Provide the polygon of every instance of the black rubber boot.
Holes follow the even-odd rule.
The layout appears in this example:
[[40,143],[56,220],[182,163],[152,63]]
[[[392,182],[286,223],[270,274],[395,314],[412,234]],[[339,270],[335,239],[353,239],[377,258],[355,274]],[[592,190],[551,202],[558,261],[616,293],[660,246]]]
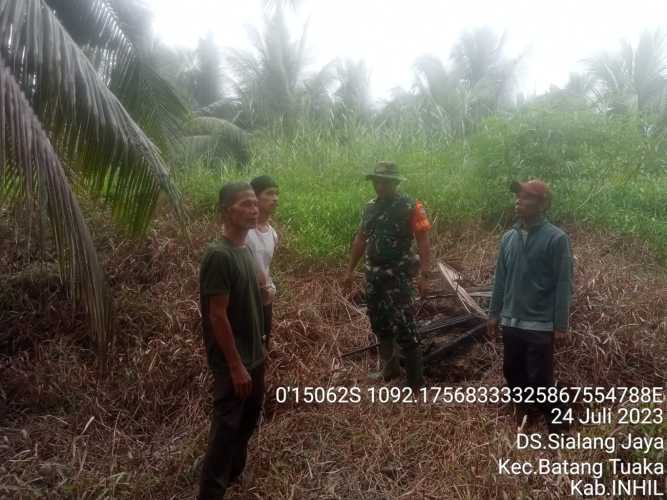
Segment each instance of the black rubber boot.
[[415,345],[414,347],[404,353],[405,357],[405,366],[407,377],[407,383],[414,391],[424,386],[423,368],[422,357],[422,353],[419,345]]
[[382,366],[381,371],[368,373],[371,380],[380,380],[389,381],[400,377],[401,373],[399,359],[394,348],[394,342],[392,338],[386,339],[382,338],[379,342],[379,350]]

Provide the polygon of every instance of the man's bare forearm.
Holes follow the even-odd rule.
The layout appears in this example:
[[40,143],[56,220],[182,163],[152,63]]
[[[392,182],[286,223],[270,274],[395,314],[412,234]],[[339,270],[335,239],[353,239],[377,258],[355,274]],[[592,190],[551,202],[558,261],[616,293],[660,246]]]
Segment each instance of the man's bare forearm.
[[357,233],[353,242],[352,246],[350,259],[348,267],[348,273],[352,273],[356,267],[359,261],[363,255],[365,250],[365,239],[361,233]]
[[235,343],[231,325],[229,322],[226,312],[213,311],[210,315],[212,333],[217,345],[222,352],[230,369],[237,368],[243,364]]

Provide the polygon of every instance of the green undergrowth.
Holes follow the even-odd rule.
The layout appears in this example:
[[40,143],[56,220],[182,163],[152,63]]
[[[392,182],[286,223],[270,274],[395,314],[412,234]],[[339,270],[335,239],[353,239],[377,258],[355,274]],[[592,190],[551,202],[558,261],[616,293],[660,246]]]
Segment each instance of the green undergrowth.
[[372,185],[363,178],[378,159],[396,160],[407,181],[400,186],[403,191],[423,201],[430,216],[440,228],[481,223],[490,227],[510,224],[514,197],[507,188],[512,179],[542,178],[550,183],[555,195],[550,217],[556,223],[566,221],[592,227],[599,227],[647,241],[663,261],[667,263],[667,155],[661,139],[643,134],[639,122],[631,119],[609,119],[588,111],[555,112],[542,109],[529,109],[508,117],[493,117],[465,140],[449,142],[408,130],[384,132],[365,127],[341,137],[306,130],[289,139],[270,134],[257,134],[252,140],[252,158],[248,169],[242,172],[231,166],[188,165],[178,170],[177,181],[196,214],[213,210],[219,188],[223,182],[250,178],[263,172],[277,177],[281,191],[279,218],[293,249],[305,258],[338,260],[345,255],[359,221],[364,204],[373,197]]

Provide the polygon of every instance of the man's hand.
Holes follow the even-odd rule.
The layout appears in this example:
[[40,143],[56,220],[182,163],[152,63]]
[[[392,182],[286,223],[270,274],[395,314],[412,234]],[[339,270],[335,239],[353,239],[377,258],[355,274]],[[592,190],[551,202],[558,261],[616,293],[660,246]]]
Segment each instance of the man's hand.
[[554,341],[556,345],[564,345],[568,343],[570,339],[570,338],[567,332],[559,330],[554,330]]
[[230,368],[231,376],[235,394],[241,399],[244,400],[250,396],[252,389],[252,380],[247,370],[242,363],[234,368]]
[[487,335],[491,338],[492,338],[497,334],[498,330],[498,320],[496,319],[488,319],[487,322]]
[[351,288],[354,278],[353,273],[364,253],[366,244],[366,236],[360,229],[356,234],[352,243],[350,259],[348,264],[347,269],[342,281],[342,285],[347,291]]
[[267,285],[260,288],[261,298],[264,305],[272,303],[276,294],[276,290],[273,286]]
[[271,300],[270,290],[268,286],[264,285],[265,286],[260,286],[260,291],[261,299],[263,304],[268,304],[272,301]]

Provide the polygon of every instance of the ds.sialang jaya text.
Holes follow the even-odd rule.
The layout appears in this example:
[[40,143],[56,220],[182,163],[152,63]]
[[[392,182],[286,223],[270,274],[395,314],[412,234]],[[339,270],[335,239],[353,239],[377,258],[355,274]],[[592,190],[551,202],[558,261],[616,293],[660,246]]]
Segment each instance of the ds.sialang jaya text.
[[548,435],[517,433],[516,448],[520,450],[551,450],[556,451],[579,450],[595,450],[610,454],[623,450],[633,452],[628,455],[645,457],[626,460],[617,457],[596,461],[558,460],[544,457],[523,461],[506,458],[498,460],[498,473],[503,475],[525,476],[532,475],[559,475],[568,476],[570,480],[570,495],[579,496],[616,496],[663,497],[666,493],[665,465],[662,458],[652,458],[657,454],[664,457],[665,438],[661,436],[653,437],[628,434],[624,436],[589,436],[578,433],[567,435],[553,433]]

